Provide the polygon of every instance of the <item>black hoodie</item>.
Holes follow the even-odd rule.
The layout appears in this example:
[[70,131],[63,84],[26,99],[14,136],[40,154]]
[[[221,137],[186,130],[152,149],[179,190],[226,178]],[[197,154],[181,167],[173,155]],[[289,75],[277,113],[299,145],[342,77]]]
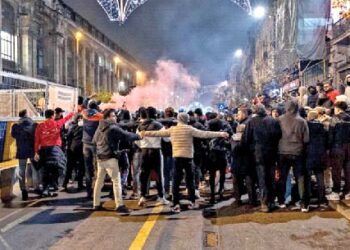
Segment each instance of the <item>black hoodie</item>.
[[139,135],[125,131],[121,128],[114,122],[110,120],[101,120],[94,136],[93,141],[96,147],[97,156],[99,160],[107,160],[113,158],[117,158],[119,154],[119,145],[121,141],[135,141],[141,139]]
[[25,117],[20,119],[18,123],[13,125],[11,132],[12,137],[16,139],[17,149],[16,159],[24,159],[33,158],[34,156],[34,138],[36,125],[31,118]]

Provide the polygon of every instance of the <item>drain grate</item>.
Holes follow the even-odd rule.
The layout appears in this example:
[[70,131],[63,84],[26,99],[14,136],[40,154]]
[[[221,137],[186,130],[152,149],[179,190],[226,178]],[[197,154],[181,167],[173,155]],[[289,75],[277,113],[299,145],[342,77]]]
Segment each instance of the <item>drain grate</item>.
[[204,236],[205,234],[204,241],[204,247],[217,247],[218,245],[218,234],[214,232],[203,232],[205,233]]

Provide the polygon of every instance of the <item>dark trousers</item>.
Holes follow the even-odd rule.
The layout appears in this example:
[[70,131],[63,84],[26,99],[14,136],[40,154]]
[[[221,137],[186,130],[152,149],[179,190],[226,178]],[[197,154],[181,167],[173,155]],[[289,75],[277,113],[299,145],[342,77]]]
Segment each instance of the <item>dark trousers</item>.
[[162,159],[161,150],[159,149],[147,149],[143,148],[141,152],[142,156],[141,165],[141,172],[140,176],[141,188],[141,196],[144,197],[146,196],[148,188],[148,184],[150,176],[152,170],[156,170],[155,171],[158,176],[156,183],[157,183],[158,196],[163,198],[163,191],[162,178],[163,180],[162,171]]
[[95,159],[96,161],[95,154],[95,146],[88,144],[83,144],[83,152],[85,168],[85,177],[86,185],[87,195],[90,196],[92,195],[92,191],[94,175],[95,171]]
[[342,170],[344,170],[345,180],[345,185],[344,192],[345,194],[349,192],[350,192],[350,144],[344,144],[342,145],[338,145],[332,149],[333,164],[332,169],[333,188],[333,192],[339,193],[341,190],[341,178]]
[[316,177],[317,185],[317,192],[318,204],[322,204],[322,203],[326,202],[325,191],[324,170],[320,170],[314,171],[309,170],[307,171],[307,175],[305,178],[305,183],[309,194],[313,193],[312,192],[311,177],[313,173]]
[[173,203],[174,205],[178,205],[180,201],[180,185],[183,178],[183,171],[185,171],[186,175],[186,183],[189,195],[189,200],[194,203],[195,201],[195,188],[194,179],[193,166],[192,159],[190,158],[184,158],[176,157],[178,158],[174,158],[175,164],[174,176],[173,183]]
[[170,181],[171,181],[173,177],[174,167],[174,160],[172,156],[164,156],[164,186],[165,192],[169,194],[170,190]]
[[84,156],[82,151],[80,152],[74,152],[68,149],[67,152],[67,168],[63,186],[66,187],[69,181],[72,177],[72,174],[73,170],[76,170],[77,176],[78,186],[80,189],[83,185],[83,179],[85,171],[84,162]]
[[308,191],[305,187],[305,183],[306,169],[303,158],[302,156],[286,155],[279,155],[279,164],[281,175],[277,185],[278,189],[278,200],[280,204],[284,204],[285,201],[286,185],[287,178],[291,167],[293,167],[293,172],[298,187],[298,191],[302,204],[307,206],[309,203],[309,195]]
[[209,170],[210,176],[210,181],[211,199],[215,199],[215,183],[216,173],[218,169],[220,173],[219,188],[219,194],[223,194],[222,193],[224,190],[225,177],[227,164],[227,160],[224,158],[220,158],[215,161],[212,162],[212,165]]

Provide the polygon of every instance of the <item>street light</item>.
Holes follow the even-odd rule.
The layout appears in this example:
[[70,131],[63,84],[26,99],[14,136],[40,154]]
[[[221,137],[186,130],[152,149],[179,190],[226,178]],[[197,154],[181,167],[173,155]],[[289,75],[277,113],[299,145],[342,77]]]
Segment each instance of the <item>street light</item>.
[[265,17],[266,13],[266,8],[262,6],[258,6],[256,7],[255,7],[251,14],[252,14],[253,17],[257,19],[261,19]]
[[80,48],[79,47],[80,43],[79,45],[81,38],[82,40],[83,34],[79,31],[75,33],[76,43],[76,81],[77,81],[76,85],[78,85],[75,87],[79,88],[79,52]]
[[122,63],[121,62],[120,58],[117,56],[116,55],[113,59],[113,60],[115,64],[115,76],[118,83],[119,80],[119,73],[118,64]]
[[237,58],[241,58],[243,55],[243,50],[241,49],[237,49],[234,53],[234,57]]

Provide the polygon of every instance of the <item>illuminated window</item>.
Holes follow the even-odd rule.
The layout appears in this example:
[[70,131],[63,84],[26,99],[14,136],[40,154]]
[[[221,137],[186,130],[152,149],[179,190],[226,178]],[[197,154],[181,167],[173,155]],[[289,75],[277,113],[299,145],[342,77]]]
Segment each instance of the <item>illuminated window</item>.
[[3,59],[10,61],[16,62],[17,60],[17,51],[18,53],[17,44],[17,37],[15,34],[15,16],[14,9],[11,4],[5,1],[2,1],[2,12],[3,16],[2,20],[1,41],[1,55]]

